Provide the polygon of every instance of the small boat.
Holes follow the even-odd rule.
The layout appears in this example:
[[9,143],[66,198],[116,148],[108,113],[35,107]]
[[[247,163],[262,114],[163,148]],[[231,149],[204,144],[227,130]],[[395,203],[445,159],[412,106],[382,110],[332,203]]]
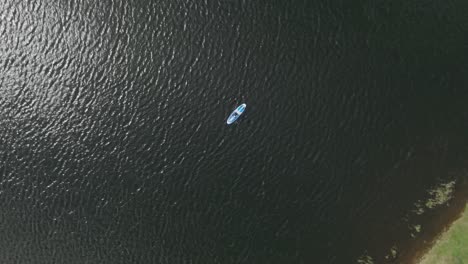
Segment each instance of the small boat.
[[242,104],[236,108],[229,116],[227,120],[227,124],[229,125],[233,123],[242,115],[245,110],[246,106],[246,104]]

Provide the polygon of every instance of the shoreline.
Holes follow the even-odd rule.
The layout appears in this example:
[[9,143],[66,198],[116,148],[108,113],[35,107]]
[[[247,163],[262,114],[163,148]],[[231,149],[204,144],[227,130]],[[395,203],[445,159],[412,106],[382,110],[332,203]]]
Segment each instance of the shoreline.
[[468,212],[467,207],[468,203],[465,203],[465,207],[459,218],[452,223],[434,242],[431,248],[422,256],[418,259],[416,263],[421,264],[463,263],[468,262],[468,253],[464,249],[468,248]]
[[[418,231],[414,239],[413,243],[399,245],[405,249],[397,259],[403,263],[426,264],[444,264],[444,262],[421,262],[433,253],[439,243],[453,228],[460,219],[466,219],[468,213],[466,209],[467,207],[468,188],[466,180],[462,180],[459,185],[455,188],[452,199],[449,200],[448,203],[444,203],[444,206],[440,206],[423,214],[428,217],[427,213],[433,216],[413,222],[412,224],[417,224],[423,227],[425,231],[420,233]],[[453,262],[446,262],[449,264]]]

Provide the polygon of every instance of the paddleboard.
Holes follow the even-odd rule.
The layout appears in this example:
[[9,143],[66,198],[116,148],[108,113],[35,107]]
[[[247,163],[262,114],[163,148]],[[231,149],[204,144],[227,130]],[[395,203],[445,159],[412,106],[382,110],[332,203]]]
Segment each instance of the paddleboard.
[[241,104],[230,114],[227,120],[227,124],[229,125],[233,123],[242,115],[245,110],[246,106],[246,104]]

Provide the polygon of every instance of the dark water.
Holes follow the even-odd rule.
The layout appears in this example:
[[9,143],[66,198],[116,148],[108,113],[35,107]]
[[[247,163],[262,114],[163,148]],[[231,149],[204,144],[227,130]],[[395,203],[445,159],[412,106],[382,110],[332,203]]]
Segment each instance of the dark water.
[[[119,1],[1,0],[0,5],[0,237],[0,263],[404,263],[425,246],[457,210],[466,202],[468,163],[468,2],[464,1],[247,1]],[[247,103],[247,110],[236,125],[225,126],[226,116],[241,102]]]

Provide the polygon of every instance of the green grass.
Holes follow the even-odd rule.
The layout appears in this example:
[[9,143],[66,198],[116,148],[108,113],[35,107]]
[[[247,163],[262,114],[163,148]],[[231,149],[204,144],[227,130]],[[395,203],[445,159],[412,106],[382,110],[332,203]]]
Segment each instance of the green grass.
[[461,218],[454,222],[447,232],[443,234],[430,251],[425,255],[420,264],[459,264],[468,263],[468,212],[465,206],[465,210]]

